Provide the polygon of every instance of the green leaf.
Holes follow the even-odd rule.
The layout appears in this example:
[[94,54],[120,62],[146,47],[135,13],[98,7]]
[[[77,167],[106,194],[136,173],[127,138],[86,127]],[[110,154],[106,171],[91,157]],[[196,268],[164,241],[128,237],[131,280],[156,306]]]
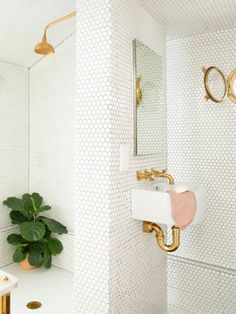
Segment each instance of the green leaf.
[[44,265],[46,269],[51,268],[52,260],[51,254],[49,249],[46,243],[45,246],[43,261],[43,265]]
[[24,203],[25,209],[28,212],[26,213],[30,213],[34,212],[33,206],[31,198],[31,195],[27,193],[28,194],[24,194],[22,197],[22,199]]
[[8,236],[7,239],[8,243],[14,245],[16,245],[26,243],[26,240],[19,234],[12,234]]
[[19,263],[25,259],[26,255],[26,253],[24,253],[22,248],[20,247],[18,248],[17,248],[13,256],[13,261],[17,263]]
[[41,206],[43,199],[40,195],[39,193],[32,193],[31,196],[31,200],[33,199],[35,205],[37,209]]
[[37,252],[33,252],[31,253],[30,253],[28,257],[29,263],[30,265],[34,266],[38,266],[42,264],[43,258],[41,253]]
[[34,252],[43,253],[44,251],[44,247],[43,243],[39,242],[31,242],[31,244],[30,242],[28,246],[30,251],[30,252]]
[[38,212],[41,212],[51,210],[51,207],[49,205],[45,205],[40,207],[39,206]]
[[48,228],[46,224],[45,226],[46,230],[45,237],[46,238],[50,237],[52,233]]
[[14,197],[10,197],[8,198],[3,203],[3,205],[7,206],[7,207],[12,209],[15,210],[19,210],[22,214],[25,210],[24,201],[21,199]]
[[26,222],[21,224],[20,226],[20,230],[22,237],[28,241],[37,241],[42,239],[45,234],[46,230],[44,225],[42,222],[36,221],[38,222]]
[[11,219],[12,224],[20,224],[24,222],[28,221],[28,218],[19,211],[15,210],[12,210],[9,215]]
[[61,241],[55,238],[51,237],[47,239],[49,249],[50,249],[52,255],[56,255],[62,252],[63,248],[63,245]]
[[20,199],[15,197],[11,197],[4,201],[3,204],[8,207],[14,210],[14,211],[18,211],[25,216],[29,218],[30,218],[31,214],[31,209],[30,211],[29,205],[24,198],[25,195],[24,194],[23,199]]
[[39,218],[38,216],[38,220],[40,220],[44,222],[50,231],[56,233],[60,235],[63,234],[67,234],[68,232],[67,227],[63,225],[55,220],[48,218],[40,216]]

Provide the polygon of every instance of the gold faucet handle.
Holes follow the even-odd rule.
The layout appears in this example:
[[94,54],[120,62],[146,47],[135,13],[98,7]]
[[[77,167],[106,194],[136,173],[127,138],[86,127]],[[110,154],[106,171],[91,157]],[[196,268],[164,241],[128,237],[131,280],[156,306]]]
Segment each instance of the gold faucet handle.
[[151,170],[152,173],[157,173],[155,174],[162,173],[166,173],[167,171],[167,169],[164,169],[160,171],[153,168]]
[[151,172],[154,174],[160,174],[161,172],[157,170],[156,170],[153,168],[151,168]]
[[144,172],[140,171],[137,171],[136,174],[137,181],[140,181],[144,179],[150,180],[154,180],[154,174],[152,172],[145,170]]

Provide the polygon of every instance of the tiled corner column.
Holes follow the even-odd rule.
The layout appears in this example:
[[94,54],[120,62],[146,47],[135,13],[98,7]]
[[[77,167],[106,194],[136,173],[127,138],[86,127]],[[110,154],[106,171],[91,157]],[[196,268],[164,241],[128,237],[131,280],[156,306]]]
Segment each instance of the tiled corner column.
[[109,305],[109,230],[110,187],[111,183],[110,175],[111,119],[111,90],[110,67],[110,22],[109,1],[103,0],[79,0],[78,5],[77,28],[77,145],[76,150],[77,154],[76,193],[76,208],[75,212],[76,228],[75,234],[76,240],[75,265],[75,313],[108,313]]
[[[166,284],[167,254],[157,248],[155,238],[144,234],[142,230],[142,222],[133,220],[131,210],[131,189],[136,183],[135,170],[155,167],[163,170],[166,166],[166,102],[163,96],[162,125],[163,133],[158,135],[163,139],[163,145],[156,155],[134,157],[132,151],[133,90],[132,75],[133,71],[132,52],[132,38],[138,38],[163,57],[163,73],[165,68],[165,31],[136,0],[80,0],[78,4],[77,49],[77,159],[76,238],[75,313],[90,314],[147,314],[166,314]],[[120,145],[124,143],[130,145],[130,168],[126,171],[120,172]],[[165,76],[163,75],[163,85],[165,85]]]

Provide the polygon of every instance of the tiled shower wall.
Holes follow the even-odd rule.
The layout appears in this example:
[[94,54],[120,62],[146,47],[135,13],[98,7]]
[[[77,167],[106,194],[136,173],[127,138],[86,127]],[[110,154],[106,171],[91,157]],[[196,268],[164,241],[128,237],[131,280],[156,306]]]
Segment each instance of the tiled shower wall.
[[235,191],[236,185],[236,106],[228,100],[221,104],[203,101],[205,94],[201,66],[217,65],[226,75],[235,68],[236,52],[236,28],[177,40],[169,41],[167,45],[167,80],[168,136],[168,168],[178,181],[184,181],[202,183],[207,187],[208,195],[207,215],[203,225],[189,227],[181,233],[181,245],[177,252],[168,256],[168,299],[171,313],[210,313],[219,314],[223,313],[232,314],[236,312],[236,246],[235,238],[236,210],[236,195]]
[[12,257],[13,247],[7,244],[6,239],[7,235],[12,232],[12,225],[9,216],[9,210],[2,205],[3,200],[10,196],[19,196],[28,190],[28,70],[27,68],[11,64],[0,61],[0,141],[1,145],[0,150],[0,229],[0,267],[8,264],[12,262]]
[[66,269],[72,272],[74,261],[73,255],[74,231],[75,163],[75,94],[76,96],[75,83],[76,72],[75,65],[76,61],[75,42],[75,34],[73,34],[57,47],[55,54],[41,59],[40,61],[30,68],[29,84],[30,96],[30,136],[29,159],[29,186],[30,192],[38,192],[44,197],[46,202],[52,206],[52,210],[46,213],[49,217],[51,216],[66,225],[70,233],[61,237],[64,247],[63,253],[53,258],[53,264]]
[[[77,32],[77,100],[78,105],[77,122],[77,157],[76,250],[75,308],[80,309],[81,313],[119,313],[124,314],[165,313],[166,307],[166,254],[157,249],[154,237],[142,233],[142,223],[133,220],[131,216],[131,195],[130,189],[136,184],[135,170],[153,167],[161,169],[166,167],[166,141],[164,141],[163,149],[156,155],[152,157],[133,157],[132,146],[133,137],[132,130],[133,105],[132,50],[132,39],[138,39],[162,56],[165,64],[165,33],[160,25],[135,1],[116,0],[116,1],[101,0],[95,1],[81,0],[79,4]],[[130,166],[128,171],[120,172],[120,144],[128,144],[130,148]],[[166,110],[163,110],[163,121],[166,121]]]

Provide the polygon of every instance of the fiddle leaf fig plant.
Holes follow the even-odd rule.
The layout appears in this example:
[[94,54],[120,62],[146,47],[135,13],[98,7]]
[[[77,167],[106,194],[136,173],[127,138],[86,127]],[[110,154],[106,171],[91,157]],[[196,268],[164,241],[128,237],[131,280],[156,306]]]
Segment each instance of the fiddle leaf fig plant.
[[9,235],[7,238],[7,242],[17,247],[13,256],[13,261],[18,263],[23,261],[28,256],[29,264],[33,266],[43,266],[46,268],[50,268],[52,263],[52,256],[62,253],[63,245],[60,240],[53,236],[54,233],[60,235],[68,233],[66,226],[55,220],[42,215],[42,213],[51,210],[51,206],[43,204],[43,198],[37,193],[33,193],[31,194],[24,194],[22,198],[12,197],[7,198],[2,204],[11,209],[9,216],[11,217],[12,224],[19,225],[19,234],[14,233]]

